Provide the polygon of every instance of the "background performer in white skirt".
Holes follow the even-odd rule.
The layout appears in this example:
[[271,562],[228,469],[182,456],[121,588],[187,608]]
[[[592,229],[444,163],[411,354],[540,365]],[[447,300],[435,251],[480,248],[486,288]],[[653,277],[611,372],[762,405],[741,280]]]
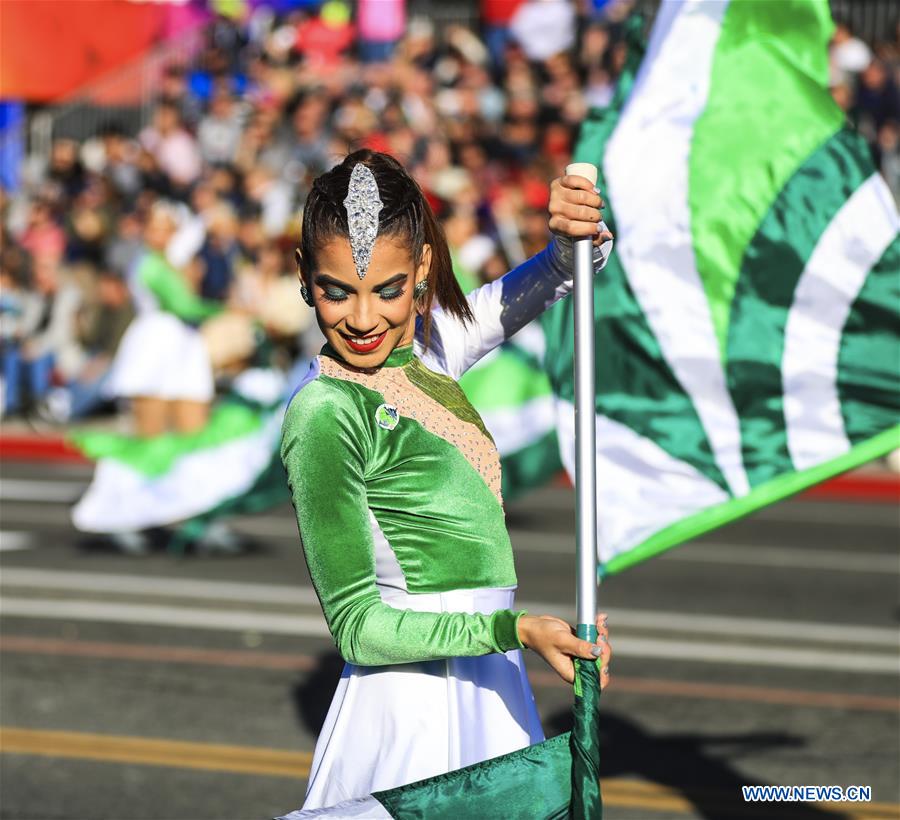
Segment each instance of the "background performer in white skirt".
[[596,619],[600,634],[597,645],[576,638],[570,625],[555,617],[513,610],[516,577],[500,492],[500,460],[492,439],[456,381],[466,369],[571,290],[572,237],[595,236],[595,267],[602,268],[613,239],[600,219],[601,196],[582,178],[564,177],[551,185],[550,226],[557,235],[546,249],[503,277],[464,297],[453,274],[447,243],[419,187],[392,157],[363,149],[317,179],[305,207],[300,252],[301,294],[312,307],[327,343],[290,403],[283,428],[282,452],[307,563],[333,638],[346,664],[315,750],[304,810],[314,810],[452,770],[542,741],[543,735],[520,650],[536,650],[566,681],[573,681],[573,657],[602,658],[601,684],[607,684],[610,651],[604,615]]
[[214,392],[213,374],[209,354],[196,325],[222,311],[220,304],[202,299],[192,292],[183,276],[166,261],[164,251],[177,226],[172,207],[158,202],[151,210],[144,233],[145,251],[135,260],[129,283],[138,314],[125,333],[113,363],[109,391],[111,395],[131,399],[138,435],[147,437],[159,435],[170,429],[183,433],[196,432],[206,424]]

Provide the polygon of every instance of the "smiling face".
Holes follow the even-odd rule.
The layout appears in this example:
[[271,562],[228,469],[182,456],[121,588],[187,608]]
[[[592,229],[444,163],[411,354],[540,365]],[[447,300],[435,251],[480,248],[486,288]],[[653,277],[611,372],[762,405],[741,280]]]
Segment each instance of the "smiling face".
[[314,270],[304,272],[314,300],[318,324],[331,347],[346,361],[355,367],[368,368],[380,366],[396,347],[413,343],[415,329],[416,307],[413,291],[414,285],[425,278],[430,267],[431,247],[424,245],[421,263],[417,266],[410,255],[410,250],[391,236],[381,236],[375,242],[368,271],[363,279],[358,277],[348,238],[335,237],[317,250]]

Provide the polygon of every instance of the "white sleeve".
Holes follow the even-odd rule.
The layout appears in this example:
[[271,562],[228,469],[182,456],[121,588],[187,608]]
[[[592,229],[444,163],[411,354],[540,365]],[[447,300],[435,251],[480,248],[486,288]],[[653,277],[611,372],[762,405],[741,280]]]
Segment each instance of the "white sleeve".
[[[425,350],[423,323],[419,321],[416,328],[415,353],[429,369],[457,379],[481,358],[573,290],[573,242],[565,237],[554,237],[545,249],[498,279],[471,292],[467,297],[475,322],[465,323],[448,314],[436,304],[432,310],[432,324],[430,342]],[[594,248],[594,273],[605,267],[613,244],[610,240]]]

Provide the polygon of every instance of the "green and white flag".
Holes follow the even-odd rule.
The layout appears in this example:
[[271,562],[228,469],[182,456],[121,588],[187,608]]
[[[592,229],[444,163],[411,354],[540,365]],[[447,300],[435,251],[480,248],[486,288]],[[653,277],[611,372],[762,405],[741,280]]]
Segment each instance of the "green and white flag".
[[[898,447],[900,348],[900,245],[897,208],[885,182],[875,171],[865,142],[847,126],[827,87],[827,46],[833,26],[826,0],[694,2],[663,2],[637,76],[626,75],[612,108],[594,112],[583,128],[575,159],[600,165],[606,221],[616,235],[616,252],[595,283],[599,547],[603,573],[614,573],[670,547]],[[558,400],[558,426],[563,459],[571,475],[574,469],[572,304],[567,300],[545,315],[546,366]]]

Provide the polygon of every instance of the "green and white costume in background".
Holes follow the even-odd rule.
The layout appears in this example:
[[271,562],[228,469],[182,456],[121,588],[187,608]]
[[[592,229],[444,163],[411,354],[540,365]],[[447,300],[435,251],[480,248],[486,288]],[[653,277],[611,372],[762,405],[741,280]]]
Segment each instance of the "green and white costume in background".
[[[216,404],[204,429],[192,434],[168,433],[151,438],[100,431],[75,432],[71,437],[74,444],[97,463],[92,482],[72,511],[74,527],[85,532],[110,534],[164,527],[193,520],[184,537],[200,537],[210,521],[227,513],[258,509],[282,498],[273,481],[283,482],[276,473],[278,436],[284,409],[283,378],[271,370],[248,370],[235,379],[231,392]],[[111,392],[118,396],[151,396],[173,400],[211,401],[214,396],[213,373],[205,343],[194,325],[222,311],[222,306],[194,295],[181,275],[159,253],[147,251],[136,261],[128,281],[138,313],[123,338],[112,365]]]
[[137,260],[129,276],[129,287],[138,313],[123,337],[112,365],[109,392],[112,396],[123,397],[148,396],[170,400],[211,401],[214,395],[214,384],[211,362],[202,338],[194,325],[222,311],[222,305],[202,299],[192,292],[183,278],[159,252],[146,251]]
[[[317,744],[303,810],[290,816],[348,801],[348,817],[387,817],[379,803],[359,800],[370,793],[439,774],[541,741],[544,737],[522,662],[513,598],[517,582],[500,493],[500,461],[492,439],[456,381],[473,364],[571,290],[571,244],[555,240],[544,251],[496,281],[467,296],[476,321],[467,325],[435,308],[430,346],[425,350],[420,325],[413,345],[395,349],[381,367],[363,372],[350,366],[326,346],[292,399],[285,416],[282,451],[308,567],[336,645],[347,662]],[[597,270],[606,258],[595,253]]]

